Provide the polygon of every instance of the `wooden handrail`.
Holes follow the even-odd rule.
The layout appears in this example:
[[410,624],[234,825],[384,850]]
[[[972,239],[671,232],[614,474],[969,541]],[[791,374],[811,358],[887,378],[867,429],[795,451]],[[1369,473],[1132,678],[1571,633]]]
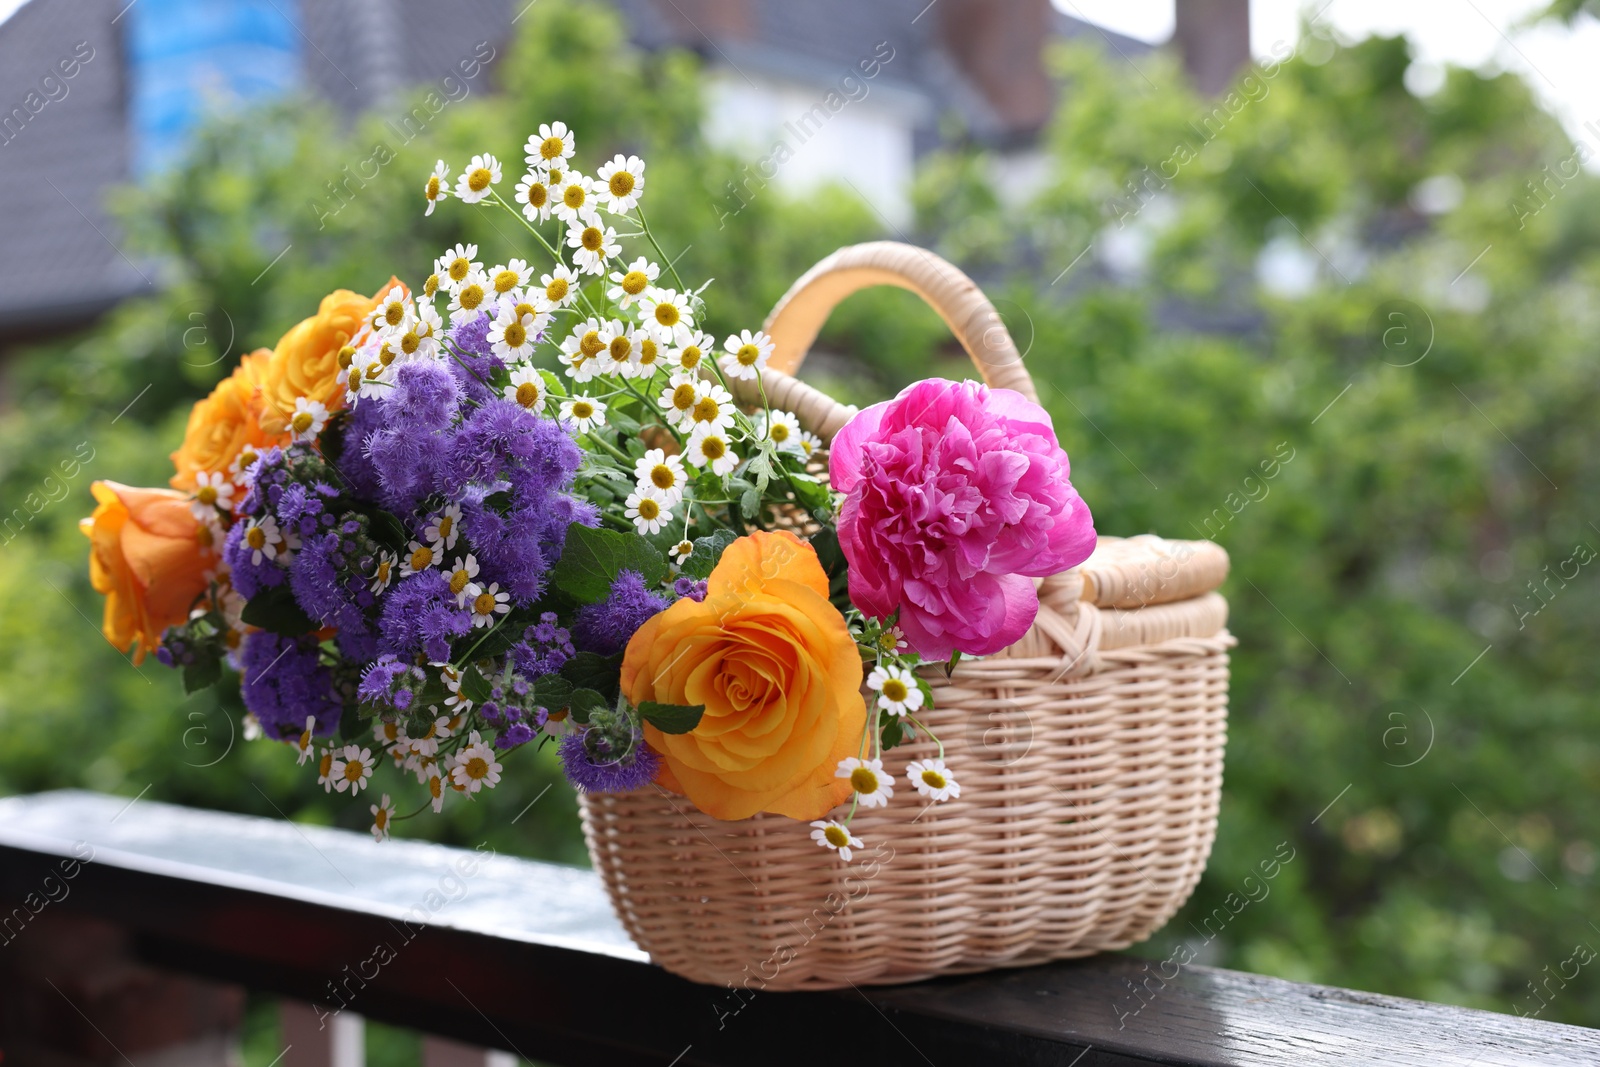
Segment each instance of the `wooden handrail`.
[[[1600,1033],[1577,1027],[1194,966],[1161,975],[1154,963],[1116,956],[895,987],[803,994],[762,994],[758,975],[740,991],[696,985],[657,969],[628,942],[591,872],[474,851],[401,841],[378,844],[361,834],[80,792],[0,798],[0,938],[21,943],[46,931],[6,918],[26,900],[129,930],[142,960],[159,967],[230,982],[470,1043],[562,1064],[731,1064],[835,1061],[848,1033],[851,1061],[937,1064],[1198,1064],[1246,1067],[1366,1063],[1431,1067],[1600,1062]],[[77,864],[64,892],[40,893],[76,856]]]

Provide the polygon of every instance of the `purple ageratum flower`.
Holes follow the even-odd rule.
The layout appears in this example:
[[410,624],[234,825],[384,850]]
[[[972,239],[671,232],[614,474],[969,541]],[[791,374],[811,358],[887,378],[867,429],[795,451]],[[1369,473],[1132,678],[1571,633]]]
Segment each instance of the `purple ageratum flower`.
[[558,745],[564,771],[571,782],[581,791],[595,793],[621,793],[640,788],[654,780],[660,764],[660,757],[636,732],[632,743],[626,751],[618,753],[599,730],[587,730],[564,736]]
[[389,399],[389,414],[393,428],[419,434],[446,430],[451,426],[460,406],[460,391],[456,381],[444,364],[433,359],[403,364],[396,373],[395,384]]
[[707,596],[708,588],[707,580],[697,580],[687,577],[678,577],[674,583],[674,593],[681,598],[686,597],[696,602],[703,602]]
[[393,655],[383,655],[368,667],[360,682],[357,695],[363,703],[385,704],[404,711],[411,703],[414,695],[413,687],[424,679],[421,670],[400,662]]
[[471,627],[470,613],[458,607],[454,596],[450,593],[448,580],[441,571],[430,569],[401,579],[386,596],[379,624],[378,651],[407,660],[422,652],[430,661],[449,661],[451,640],[466,633]]
[[320,662],[319,648],[314,638],[308,635],[297,638],[285,637],[266,631],[254,631],[245,636],[242,649],[242,695],[246,708],[257,717],[268,736],[281,739],[293,737],[303,732],[307,715],[315,716],[315,735],[329,736],[339,724],[342,706],[335,691],[332,672]]
[[375,396],[361,399],[344,423],[342,450],[337,468],[344,477],[346,491],[358,499],[371,502],[378,500],[382,485],[377,469],[368,452],[369,439],[383,428],[387,414],[386,397]]
[[512,483],[525,505],[567,487],[582,457],[575,441],[553,420],[541,418],[514,402],[500,398],[490,398],[472,411],[455,432],[451,458],[451,472],[461,484],[491,484],[516,469],[520,477]]
[[517,695],[526,695],[528,689],[527,680],[558,671],[576,652],[568,630],[556,625],[557,617],[553,612],[544,612],[539,622],[527,628],[521,641],[513,647],[510,654],[518,676],[513,681],[512,686]]
[[239,520],[229,531],[223,548],[223,558],[229,568],[232,585],[237,592],[247,600],[256,596],[264,589],[276,587],[283,584],[287,577],[287,571],[276,562],[263,556],[259,564],[253,562],[254,550],[243,540],[248,523]]
[[638,571],[622,570],[612,584],[606,601],[585,605],[578,610],[573,627],[573,638],[578,647],[605,656],[622,651],[632,636],[647,620],[667,607],[667,600],[649,590]]
[[454,352],[447,353],[450,374],[454,376],[465,396],[475,403],[483,403],[494,396],[485,383],[492,381],[495,372],[504,368],[503,362],[493,355],[487,335],[493,321],[489,316],[480,314],[471,321],[452,326],[446,332],[447,341],[453,345]]
[[259,514],[264,502],[269,507],[275,507],[283,486],[288,482],[288,473],[283,450],[275,445],[259,454],[257,461],[250,469],[252,473],[249,488],[239,506],[239,513],[247,515]]
[[431,432],[417,433],[391,423],[367,437],[366,449],[379,483],[378,501],[392,511],[406,513],[413,510],[427,497],[439,491],[449,479],[450,441],[446,435]]
[[515,722],[499,733],[494,742],[494,747],[503,750],[509,750],[531,741],[535,736],[533,729],[526,722]]
[[977,656],[994,653],[1018,640],[1035,620],[1039,603],[1032,579],[1059,573],[1087,559],[1097,541],[1090,511],[1070,482],[1068,456],[1058,443],[1048,413],[1021,394],[976,383],[929,379],[908,387],[893,400],[863,409],[840,430],[829,453],[831,485],[846,496],[838,521],[839,542],[849,563],[849,599],[864,612],[883,619],[897,612],[908,645],[926,660],[945,660],[956,650]]

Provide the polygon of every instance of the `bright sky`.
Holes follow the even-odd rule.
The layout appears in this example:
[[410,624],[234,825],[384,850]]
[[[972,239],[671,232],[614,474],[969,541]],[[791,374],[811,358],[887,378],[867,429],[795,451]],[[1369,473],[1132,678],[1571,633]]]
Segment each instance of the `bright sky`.
[[[1302,10],[1350,41],[1375,33],[1408,35],[1419,62],[1515,71],[1525,78],[1546,107],[1561,119],[1570,133],[1595,145],[1600,135],[1582,129],[1585,122],[1600,123],[1600,21],[1584,16],[1571,28],[1555,22],[1530,26],[1533,15],[1548,5],[1546,0],[1309,0],[1251,0],[1252,50],[1263,55],[1276,40],[1295,41]],[[1157,44],[1170,38],[1174,24],[1174,0],[1052,0],[1058,9],[1134,38]]]

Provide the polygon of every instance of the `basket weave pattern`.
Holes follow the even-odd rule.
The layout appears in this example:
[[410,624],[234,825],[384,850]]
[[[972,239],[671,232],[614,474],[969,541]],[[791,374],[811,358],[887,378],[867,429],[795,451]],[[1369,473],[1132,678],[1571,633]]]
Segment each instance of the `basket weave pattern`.
[[[963,661],[951,675],[926,667],[935,705],[923,718],[942,740],[962,795],[942,804],[924,805],[904,780],[906,763],[938,754],[924,737],[884,755],[900,790],[888,807],[858,810],[852,829],[867,845],[848,866],[816,847],[807,824],[767,814],[739,822],[719,822],[661,788],[582,797],[581,813],[591,856],[628,934],[667,970],[699,981],[777,990],[902,982],[937,975],[1037,963],[1127,946],[1148,937],[1182,905],[1200,877],[1214,837],[1220,792],[1228,678],[1226,603],[1213,591],[1227,571],[1227,555],[1210,543],[1107,538],[1082,568],[1041,581],[1039,618],[1024,639],[994,657]],[[894,284],[917,291],[944,317],[990,382],[1035,396],[1017,352],[981,291],[952,266],[922,250],[882,242],[841,250],[800,279],[768,320],[778,349],[763,382],[772,404],[795,412],[802,425],[830,440],[851,411],[790,376],[834,303],[866,284]]]

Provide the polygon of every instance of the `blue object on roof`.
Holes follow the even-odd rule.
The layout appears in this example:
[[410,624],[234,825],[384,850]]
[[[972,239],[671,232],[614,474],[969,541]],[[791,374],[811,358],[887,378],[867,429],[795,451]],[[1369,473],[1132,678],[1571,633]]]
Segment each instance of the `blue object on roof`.
[[129,91],[135,172],[142,175],[168,168],[181,154],[191,130],[207,112],[290,92],[301,78],[303,42],[297,0],[140,0],[126,8]]

